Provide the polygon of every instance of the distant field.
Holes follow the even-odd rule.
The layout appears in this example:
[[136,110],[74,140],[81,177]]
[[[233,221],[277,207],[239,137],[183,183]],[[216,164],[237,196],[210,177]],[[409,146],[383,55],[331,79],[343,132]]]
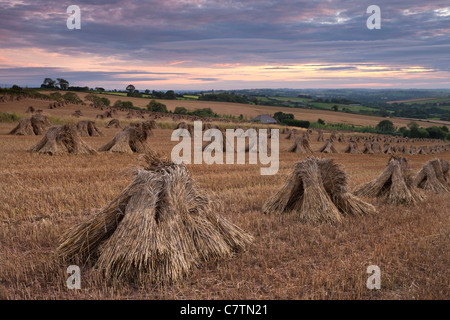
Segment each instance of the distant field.
[[332,109],[336,104],[341,112],[345,108],[353,112],[366,111],[377,111],[377,109],[372,108],[361,105],[362,106],[352,106],[343,104],[333,103],[317,102],[313,102],[313,99],[304,98],[296,97],[257,97],[258,100],[265,103],[270,102],[275,100],[280,102],[293,103],[289,106],[295,107],[295,103],[300,103],[309,104],[319,109],[334,110]]
[[[184,98],[190,100],[198,100],[199,97],[195,95],[183,95]],[[180,100],[183,100],[181,97]]]
[[127,95],[126,93],[118,92],[106,92],[102,94],[109,95],[124,96],[126,97]]
[[450,111],[450,106],[440,106],[437,108],[444,110]]
[[[101,93],[105,95],[109,95],[120,96],[127,97],[127,93],[119,92],[103,92],[105,93]],[[148,98],[152,96],[150,95],[142,94],[143,99],[144,98]]]
[[353,112],[366,111],[379,111],[376,109],[372,108],[361,105],[362,106],[352,106],[348,105],[331,103],[326,103],[313,102],[309,103],[319,108],[327,109],[328,110],[332,110],[333,106],[337,105],[340,111],[344,110],[342,109],[344,108],[350,110]]
[[[245,118],[250,120],[261,114],[267,114],[272,115],[276,112],[293,113],[296,119],[315,122],[320,118],[326,121],[326,123],[341,123],[359,126],[375,126],[386,118],[380,117],[324,110],[281,107],[244,104],[224,102],[196,101],[182,100],[156,100],[165,104],[169,110],[175,110],[176,107],[184,107],[191,111],[202,108],[210,108],[215,112],[222,115],[230,115],[238,117],[242,114]],[[102,113],[100,110],[81,106],[71,105],[67,108],[48,109],[48,101],[35,100],[33,105],[39,109],[43,109],[46,113],[59,117],[63,117],[70,116],[76,109],[82,109],[86,115],[95,117],[98,114]],[[150,99],[137,98],[114,95],[100,94],[100,96],[108,98],[112,105],[118,100],[133,102],[134,106],[145,109]],[[24,113],[30,104],[29,100],[21,101],[12,105],[8,104],[0,104],[0,111],[7,112],[11,112]],[[394,125],[398,127],[405,126],[413,120],[408,119],[390,118]],[[435,125],[431,120],[422,120],[414,119],[420,126],[427,127]],[[78,92],[79,97],[83,100],[88,93]],[[445,124],[450,125],[450,122],[442,121],[438,121],[440,125]]]
[[429,103],[449,102],[450,102],[450,97],[444,97],[442,98],[429,98],[411,99],[407,100],[391,101],[387,102],[388,104],[399,103],[403,103],[407,104],[418,103],[422,104]]
[[260,99],[263,100],[270,101],[270,99],[289,102],[289,101],[296,102],[308,102],[312,101],[312,99],[296,97],[261,97],[257,97],[259,101]]

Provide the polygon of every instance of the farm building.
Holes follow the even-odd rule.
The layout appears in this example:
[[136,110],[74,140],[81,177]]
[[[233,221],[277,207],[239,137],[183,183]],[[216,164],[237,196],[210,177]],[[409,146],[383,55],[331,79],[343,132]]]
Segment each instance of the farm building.
[[277,121],[275,119],[268,115],[260,115],[258,116],[251,121],[256,122],[258,121],[265,124],[277,124]]

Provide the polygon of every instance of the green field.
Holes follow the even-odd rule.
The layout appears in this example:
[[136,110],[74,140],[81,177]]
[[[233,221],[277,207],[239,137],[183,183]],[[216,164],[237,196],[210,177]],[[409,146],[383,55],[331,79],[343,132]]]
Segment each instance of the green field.
[[290,102],[288,101],[297,102],[306,102],[304,103],[311,101],[312,99],[296,97],[269,97],[272,99],[277,99],[275,100]]
[[[127,97],[127,93],[121,92],[101,92],[104,94],[119,96]],[[151,95],[143,94],[142,93],[142,98],[152,98],[152,96]]]
[[[310,105],[310,108],[315,108],[325,110],[333,110],[333,106],[336,105],[339,107],[339,111],[343,112],[343,108],[351,112],[372,111],[377,111],[376,109],[364,106],[352,106],[341,104],[329,103],[315,102],[311,99],[300,97],[295,97],[261,96],[257,96],[258,101],[265,104],[263,105],[270,105],[271,101],[275,106],[280,103],[283,103],[283,106],[294,107],[292,108]],[[177,100],[193,101],[197,101],[200,97],[197,95],[183,95],[183,97],[178,97]],[[103,92],[107,94],[126,97],[128,95],[122,92]],[[146,98],[152,98],[151,95],[145,95],[145,94],[141,97]]]
[[313,102],[312,103],[313,99],[304,98],[300,97],[268,97],[260,96],[262,97],[257,97],[258,101],[265,103],[275,102],[280,103],[278,102],[285,103],[291,103],[288,107],[299,107],[295,104],[303,103],[305,105],[309,105],[315,108],[325,110],[333,110],[333,106],[337,105],[340,112],[344,108],[352,112],[369,111],[377,111],[377,109],[372,108],[361,105],[362,106],[351,106],[343,104],[329,103],[317,102]]
[[177,100],[194,101],[198,100],[199,96],[195,95],[183,95],[182,99],[181,97],[177,97]]
[[194,100],[198,100],[199,97],[196,95],[183,95],[184,98]]
[[428,99],[413,101],[406,102],[402,102],[402,103],[407,104],[422,104],[435,103],[446,102],[450,102],[450,97],[441,97],[443,98],[438,98]]
[[121,96],[125,96],[126,98],[127,94],[128,93],[117,92],[101,92],[104,94],[112,95]]
[[351,106],[342,104],[328,103],[311,102],[310,104],[315,106],[317,108],[329,110],[332,110],[333,106],[337,105],[340,112],[344,108],[351,111],[351,112],[368,111],[376,111],[378,110],[373,108],[362,106],[364,105],[358,106]]
[[294,107],[298,107],[298,104],[305,104],[305,105],[311,101],[311,99],[302,98],[294,97],[276,97],[256,96],[258,97],[254,97],[261,103],[265,103],[263,104],[268,105],[271,103],[275,104],[284,103],[289,104],[286,106]]

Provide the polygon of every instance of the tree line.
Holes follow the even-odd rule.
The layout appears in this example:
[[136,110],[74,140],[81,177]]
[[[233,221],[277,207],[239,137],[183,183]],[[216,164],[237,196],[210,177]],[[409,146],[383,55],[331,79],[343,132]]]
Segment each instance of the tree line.
[[411,138],[424,138],[446,140],[450,140],[450,134],[449,129],[446,125],[440,126],[432,126],[425,128],[420,127],[416,122],[411,122],[405,127],[396,128],[392,121],[386,119],[379,122],[375,127],[371,126],[359,126],[344,124],[326,124],[324,120],[319,118],[317,122],[311,123],[309,121],[299,120],[295,119],[293,114],[289,113],[277,112],[274,115],[274,119],[281,125],[292,126],[306,128],[317,128],[335,130],[342,130],[366,133],[383,134],[399,136]]

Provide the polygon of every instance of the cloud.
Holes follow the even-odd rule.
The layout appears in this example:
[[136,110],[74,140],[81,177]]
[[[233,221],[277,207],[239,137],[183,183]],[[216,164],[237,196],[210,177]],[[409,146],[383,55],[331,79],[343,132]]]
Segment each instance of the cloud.
[[284,70],[293,69],[290,67],[266,67],[263,69],[270,70]]
[[191,80],[195,80],[199,81],[208,82],[218,81],[220,79],[216,78],[191,78]]
[[87,82],[95,82],[100,84],[104,82],[113,82],[117,83],[135,81],[133,82],[143,81],[147,82],[162,81],[170,79],[170,76],[177,75],[183,75],[183,73],[159,73],[136,71],[122,71],[118,72],[100,71],[76,71],[55,67],[28,67],[24,68],[0,68],[0,81],[4,83],[24,79],[26,84],[38,86],[42,83],[45,77],[68,79],[71,85],[82,85]]
[[[367,30],[366,25],[368,4],[357,0],[339,1],[328,1],[250,0],[244,1],[226,0],[193,0],[151,1],[133,0],[95,1],[79,0],[76,4],[81,8],[82,30],[68,30],[66,26],[66,9],[73,1],[23,0],[0,2],[0,64],[5,67],[44,66],[64,69],[66,76],[78,77],[91,75],[90,81],[119,79],[120,75],[111,73],[111,69],[131,67],[154,68],[179,68],[171,75],[152,76],[148,74],[135,79],[145,78],[150,81],[173,79],[176,73],[188,80],[203,79],[222,79],[217,75],[201,72],[193,76],[194,68],[235,68],[239,66],[261,66],[264,70],[278,72],[290,69],[289,65],[310,64],[323,65],[323,71],[358,71],[357,64],[382,64],[388,69],[416,66],[434,70],[450,71],[448,56],[450,45],[450,7],[440,2],[426,2],[415,0],[402,0],[396,1],[378,0],[377,5],[381,7],[382,30]],[[28,61],[21,60],[5,53],[6,49],[30,52]],[[30,77],[34,76],[38,69],[19,69],[10,77],[19,80],[21,75]],[[38,49],[47,53],[47,59],[33,57],[33,51]],[[64,63],[59,59],[57,65],[52,65],[54,54],[64,57]],[[109,71],[104,73],[92,69],[94,65]],[[78,62],[85,59],[86,67]],[[121,72],[126,77],[133,75]]]
[[320,68],[319,70],[331,71],[332,70],[355,70],[359,69],[356,67],[349,66],[347,67],[328,67]]

